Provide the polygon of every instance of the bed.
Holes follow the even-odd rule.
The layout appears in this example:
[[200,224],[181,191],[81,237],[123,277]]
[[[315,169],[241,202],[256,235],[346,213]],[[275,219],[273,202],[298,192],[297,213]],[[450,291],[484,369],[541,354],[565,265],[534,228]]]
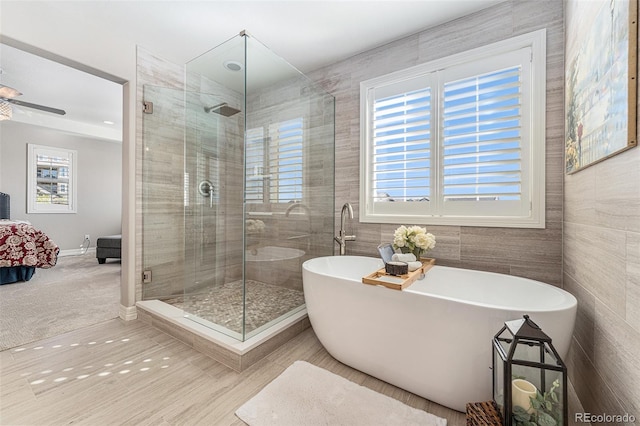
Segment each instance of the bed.
[[6,220],[0,220],[0,285],[22,281],[27,281],[31,279],[37,268],[50,268],[56,265],[59,248],[47,235],[26,221]]

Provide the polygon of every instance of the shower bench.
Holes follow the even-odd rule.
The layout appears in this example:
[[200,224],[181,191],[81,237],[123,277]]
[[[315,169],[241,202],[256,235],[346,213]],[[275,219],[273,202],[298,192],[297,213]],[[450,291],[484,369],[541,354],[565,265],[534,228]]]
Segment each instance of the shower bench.
[[121,259],[121,235],[112,235],[110,236],[105,236],[97,238],[96,247],[96,257],[99,264],[104,264],[107,258],[114,258]]

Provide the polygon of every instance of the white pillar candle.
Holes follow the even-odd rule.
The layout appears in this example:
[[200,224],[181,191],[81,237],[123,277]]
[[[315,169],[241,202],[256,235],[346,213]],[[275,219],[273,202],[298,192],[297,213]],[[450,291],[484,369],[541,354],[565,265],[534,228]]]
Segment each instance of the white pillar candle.
[[516,406],[519,406],[526,410],[530,414],[535,411],[531,405],[530,398],[536,398],[537,390],[535,386],[530,382],[526,380],[522,379],[514,379],[512,382],[512,409],[515,409]]

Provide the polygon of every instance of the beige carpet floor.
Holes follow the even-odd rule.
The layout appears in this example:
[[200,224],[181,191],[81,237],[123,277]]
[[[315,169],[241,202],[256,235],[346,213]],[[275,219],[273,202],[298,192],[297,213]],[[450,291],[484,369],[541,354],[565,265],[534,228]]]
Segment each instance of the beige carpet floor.
[[95,257],[95,252],[89,252],[84,255],[76,256],[59,257],[56,267],[48,269],[38,268],[31,281],[0,285],[0,351],[98,323],[118,317],[120,297],[120,275],[121,265],[119,261],[110,259],[105,264],[99,265]]

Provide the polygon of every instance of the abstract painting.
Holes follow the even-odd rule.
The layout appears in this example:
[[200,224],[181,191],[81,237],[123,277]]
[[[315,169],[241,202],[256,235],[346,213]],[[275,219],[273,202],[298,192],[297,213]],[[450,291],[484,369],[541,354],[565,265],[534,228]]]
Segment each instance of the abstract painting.
[[566,12],[566,77],[565,167],[567,173],[573,173],[637,145],[636,125],[637,85],[637,22],[638,0],[598,0],[594,1],[568,0]]

